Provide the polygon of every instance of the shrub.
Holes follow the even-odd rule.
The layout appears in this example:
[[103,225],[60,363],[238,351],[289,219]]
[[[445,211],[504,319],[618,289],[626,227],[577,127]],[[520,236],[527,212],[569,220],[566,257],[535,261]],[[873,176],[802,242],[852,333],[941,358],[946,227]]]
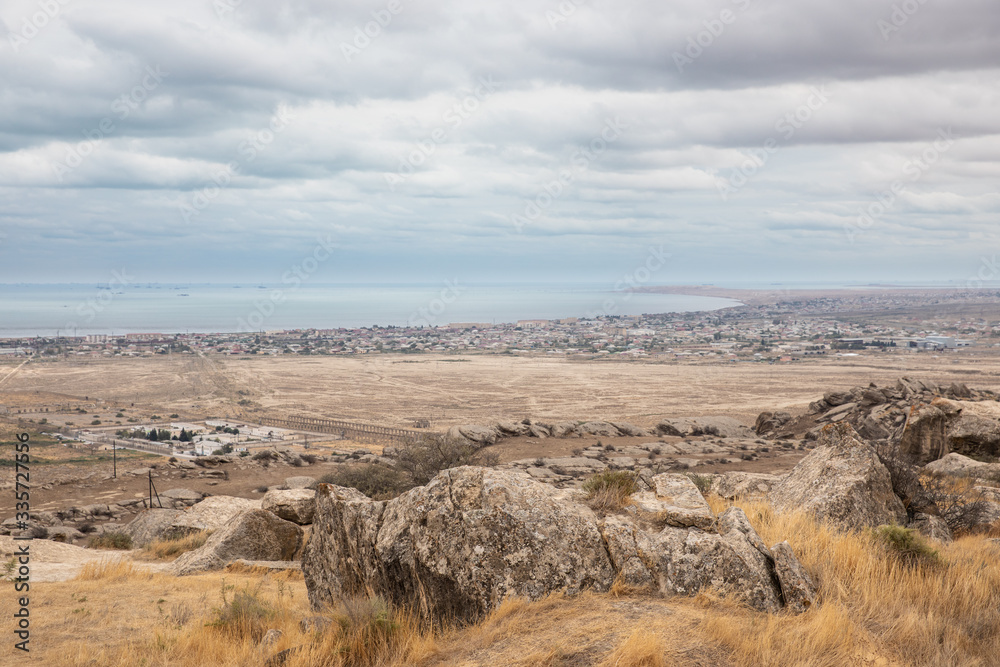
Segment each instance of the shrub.
[[226,594],[232,591],[232,586],[223,585],[221,591],[222,605],[212,609],[213,620],[208,625],[233,638],[247,637],[256,642],[262,638],[267,629],[267,623],[276,613],[274,606],[262,598],[259,585],[252,590],[248,585],[230,596]]
[[638,488],[635,475],[624,471],[605,471],[589,478],[582,487],[587,494],[587,498],[594,509],[611,510],[616,510],[628,504],[630,495],[636,492]]
[[317,463],[318,458],[316,455],[310,454],[301,454],[300,457],[301,460],[310,465]]
[[454,440],[441,436],[428,436],[406,447],[399,447],[395,455],[397,467],[410,477],[411,487],[425,485],[442,470],[468,465],[493,466],[499,462],[499,455],[493,452],[486,452],[462,440]]
[[48,529],[43,526],[32,526],[28,531],[28,535],[35,539],[44,539],[48,537]]
[[96,527],[89,523],[84,523],[77,528],[81,533],[88,534],[93,533],[96,529]]
[[273,451],[264,449],[254,453],[251,457],[253,461],[264,462],[268,462],[277,458],[277,455]]
[[712,482],[712,478],[706,475],[702,475],[694,473],[685,473],[687,477],[691,480],[702,494],[706,494],[710,490]]
[[937,564],[941,560],[938,552],[931,547],[920,533],[915,530],[896,525],[883,525],[878,527],[873,531],[876,538],[888,547],[892,553],[908,564]]
[[920,512],[940,515],[954,534],[974,531],[980,527],[987,515],[988,505],[981,495],[962,488],[962,483],[944,476],[928,475],[922,476],[918,467],[901,456],[896,446],[888,444],[875,448],[880,460],[889,472],[894,493],[901,498],[910,518]]
[[131,549],[133,544],[131,536],[123,532],[117,531],[111,531],[93,536],[88,540],[88,547],[92,548],[107,549],[127,550]]
[[320,478],[320,482],[356,489],[362,493],[374,499],[384,499],[391,498],[415,486],[404,472],[392,466],[378,463],[344,465]]

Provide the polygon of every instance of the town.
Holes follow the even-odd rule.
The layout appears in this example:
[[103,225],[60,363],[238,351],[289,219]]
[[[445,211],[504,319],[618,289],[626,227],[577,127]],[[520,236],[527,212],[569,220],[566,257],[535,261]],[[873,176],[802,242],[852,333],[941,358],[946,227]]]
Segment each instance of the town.
[[906,353],[1000,346],[1000,320],[989,318],[997,313],[1000,292],[940,290],[922,294],[878,292],[805,298],[789,293],[788,299],[764,305],[746,305],[714,311],[633,316],[602,315],[554,320],[524,320],[508,323],[452,323],[435,327],[383,326],[348,329],[310,329],[232,333],[134,333],[4,339],[0,344],[0,356],[123,357],[178,354],[275,355],[319,355],[491,353],[525,355],[565,355],[589,359],[607,357],[663,360],[690,357],[786,362],[816,355],[856,355],[860,353]]

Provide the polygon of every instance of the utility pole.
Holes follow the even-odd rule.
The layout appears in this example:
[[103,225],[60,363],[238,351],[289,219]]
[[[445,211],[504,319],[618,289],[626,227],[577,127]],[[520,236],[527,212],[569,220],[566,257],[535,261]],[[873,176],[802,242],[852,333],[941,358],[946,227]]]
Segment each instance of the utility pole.
[[117,441],[113,439],[112,443],[113,449],[113,477],[117,479],[117,467],[116,463]]

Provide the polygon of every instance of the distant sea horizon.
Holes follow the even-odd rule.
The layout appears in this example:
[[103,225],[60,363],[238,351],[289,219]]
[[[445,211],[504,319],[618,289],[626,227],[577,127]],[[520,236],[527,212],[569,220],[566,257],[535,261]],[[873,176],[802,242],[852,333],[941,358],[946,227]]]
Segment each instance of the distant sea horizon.
[[220,333],[304,329],[352,329],[379,326],[438,326],[462,322],[501,324],[520,320],[709,311],[743,305],[737,300],[717,297],[613,291],[606,284],[500,283],[469,284],[445,282],[434,284],[311,284],[115,283],[0,284],[0,338],[104,335],[134,333]]
[[[134,333],[226,333],[270,330],[360,328],[376,326],[438,326],[462,322],[497,324],[539,319],[711,311],[743,305],[739,300],[712,296],[610,290],[607,283],[327,283],[323,284],[209,283],[135,283],[113,280],[103,283],[0,284],[0,338],[102,335]],[[828,282],[754,282],[691,283],[686,287],[712,287],[737,290],[787,290],[957,287],[955,282],[842,283]]]

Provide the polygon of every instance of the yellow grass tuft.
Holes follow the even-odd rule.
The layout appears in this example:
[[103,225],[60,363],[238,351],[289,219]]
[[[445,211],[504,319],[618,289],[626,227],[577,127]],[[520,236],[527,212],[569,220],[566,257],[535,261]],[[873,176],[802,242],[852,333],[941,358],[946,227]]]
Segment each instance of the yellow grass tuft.
[[117,582],[135,579],[142,580],[147,580],[152,577],[152,573],[135,565],[130,560],[115,558],[105,558],[98,561],[92,561],[84,564],[79,574],[75,577],[75,581],[113,581]]
[[203,546],[211,534],[211,531],[199,531],[176,539],[159,539],[149,542],[136,556],[140,558],[150,560],[173,560],[182,554]]
[[623,642],[617,646],[605,660],[600,663],[600,667],[666,667],[674,662],[665,658],[666,650],[662,638],[650,630],[642,629],[634,632]]

